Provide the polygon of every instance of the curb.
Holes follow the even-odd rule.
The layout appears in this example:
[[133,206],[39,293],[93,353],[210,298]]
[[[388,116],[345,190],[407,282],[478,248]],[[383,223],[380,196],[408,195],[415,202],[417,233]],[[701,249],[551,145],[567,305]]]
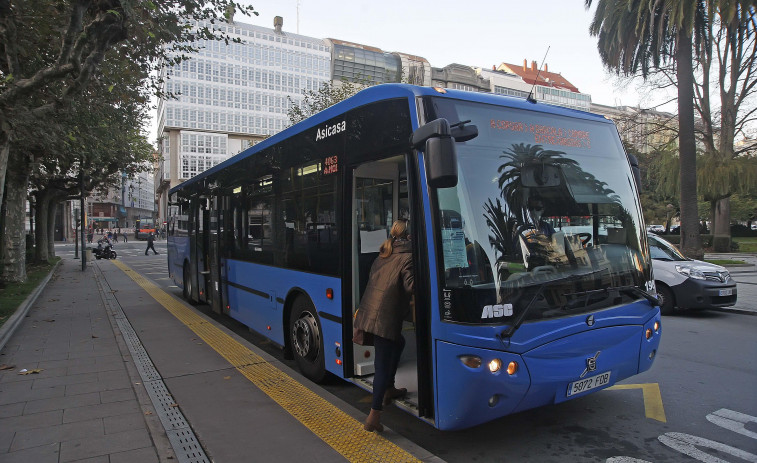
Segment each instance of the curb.
[[11,337],[29,311],[31,307],[36,301],[39,296],[50,280],[55,271],[56,271],[63,261],[61,258],[50,271],[43,281],[29,295],[21,304],[14,313],[2,327],[0,327],[0,350],[2,350],[7,342]]
[[708,310],[712,310],[725,313],[735,313],[745,315],[757,315],[757,311],[753,310],[744,309],[736,308],[712,308]]

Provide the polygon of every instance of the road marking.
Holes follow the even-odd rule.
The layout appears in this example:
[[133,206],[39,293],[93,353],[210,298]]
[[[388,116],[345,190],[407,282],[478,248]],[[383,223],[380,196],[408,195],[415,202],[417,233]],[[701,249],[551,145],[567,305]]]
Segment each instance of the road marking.
[[607,390],[617,390],[642,389],[645,409],[645,413],[646,417],[662,422],[666,422],[666,416],[665,414],[658,383],[647,383],[645,384],[632,384],[616,385],[606,389]]
[[368,433],[363,428],[363,424],[324,399],[253,352],[184,304],[167,293],[125,264],[119,261],[112,262],[130,277],[159,303],[196,334],[208,345],[228,361],[234,368],[331,447],[352,462],[391,462],[395,461],[410,462],[421,462],[417,458],[380,435],[376,433]]
[[708,448],[720,452],[726,453],[752,463],[757,463],[757,455],[730,446],[719,442],[683,433],[669,432],[658,437],[658,440],[667,446],[682,453],[705,463],[727,463],[729,462],[713,456],[697,448],[697,446]]
[[748,422],[757,423],[757,417],[723,408],[707,415],[706,419],[715,424],[729,430],[749,437],[753,439],[757,439],[757,433],[746,429],[745,426]]

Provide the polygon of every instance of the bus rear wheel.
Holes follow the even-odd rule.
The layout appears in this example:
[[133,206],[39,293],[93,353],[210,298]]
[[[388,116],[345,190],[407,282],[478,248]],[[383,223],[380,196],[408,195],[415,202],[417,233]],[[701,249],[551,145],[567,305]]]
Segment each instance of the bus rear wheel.
[[315,308],[310,300],[303,296],[298,296],[293,302],[290,314],[290,326],[289,326],[291,349],[296,362],[303,375],[316,382],[322,382],[326,375],[321,326]]
[[187,301],[191,303],[193,302],[192,295],[192,290],[191,283],[190,272],[188,264],[183,265],[183,298]]

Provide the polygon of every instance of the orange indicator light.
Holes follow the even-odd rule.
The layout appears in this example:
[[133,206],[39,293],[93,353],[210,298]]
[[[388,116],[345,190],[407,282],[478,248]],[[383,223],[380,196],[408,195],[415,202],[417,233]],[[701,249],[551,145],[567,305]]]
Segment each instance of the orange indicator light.
[[328,288],[327,290],[326,288],[326,297],[331,300],[334,298],[333,290],[332,288]]
[[511,361],[508,365],[507,369],[507,373],[510,375],[512,375],[516,373],[518,369],[518,365],[517,362],[513,361]]
[[337,358],[336,361],[335,359],[337,365],[342,365],[342,360]]

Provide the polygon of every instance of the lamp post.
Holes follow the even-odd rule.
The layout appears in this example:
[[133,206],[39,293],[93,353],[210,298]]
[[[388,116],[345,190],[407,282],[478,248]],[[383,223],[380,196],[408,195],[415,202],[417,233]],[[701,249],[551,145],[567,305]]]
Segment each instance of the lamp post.
[[[83,161],[83,157],[80,157],[80,223],[82,224],[82,228],[85,221],[85,213],[84,178]],[[82,254],[82,260],[81,258],[82,267],[82,271],[86,271],[86,254],[84,251],[85,244],[84,239],[84,234],[82,229],[82,233],[80,234]]]
[[[78,232],[79,224],[79,217],[75,217],[79,215],[79,208],[74,208],[74,222],[75,228],[74,232],[75,254],[74,259],[80,259],[78,254],[79,250]],[[83,247],[82,249],[82,255],[84,252]],[[83,229],[82,232],[83,234]]]

